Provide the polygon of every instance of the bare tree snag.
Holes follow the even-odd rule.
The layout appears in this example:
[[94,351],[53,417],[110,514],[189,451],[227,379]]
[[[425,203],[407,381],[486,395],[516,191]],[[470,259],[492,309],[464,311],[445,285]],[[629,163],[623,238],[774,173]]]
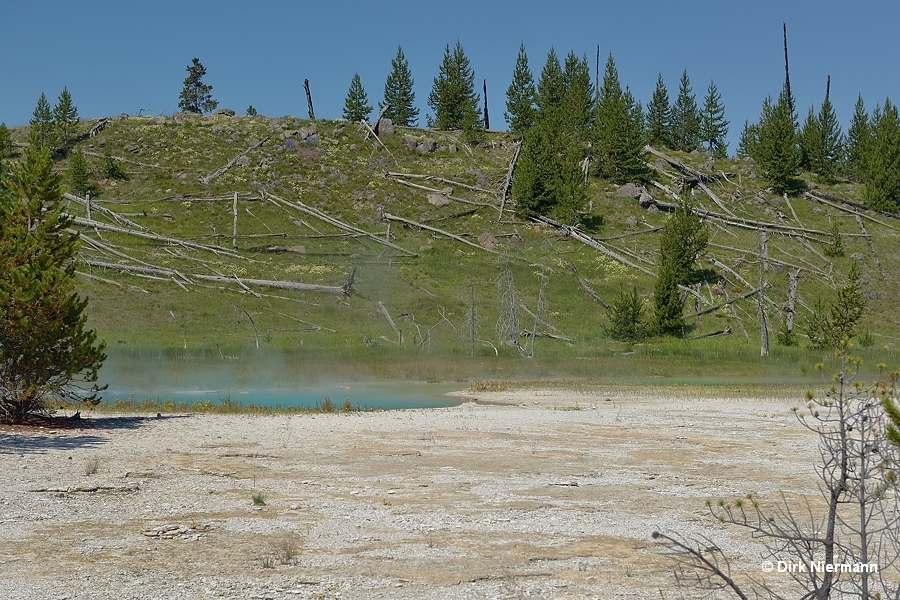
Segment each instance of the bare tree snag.
[[764,250],[766,246],[766,233],[760,230],[759,274],[759,299],[758,306],[760,321],[760,327],[761,343],[760,356],[764,357],[768,356],[769,350],[768,327],[765,307],[764,276],[764,264],[767,268],[767,262],[764,263]]
[[498,254],[497,252],[471,242],[457,235],[420,223],[401,217],[392,215],[388,213],[383,213],[382,217],[386,220],[400,222],[425,230],[431,231],[455,240],[467,245],[492,254]]
[[237,234],[238,212],[238,192],[234,192],[233,201],[233,225],[232,246],[234,250],[237,250]]
[[790,83],[788,59],[788,50],[786,28],[786,22],[783,22],[783,36],[784,48],[785,70],[785,91],[789,112],[792,116],[794,113],[794,103]]
[[402,345],[403,340],[402,331],[396,324],[386,308],[380,299],[377,304],[379,310],[385,317],[393,330],[397,333],[398,345]]
[[799,277],[800,272],[797,270],[789,272],[789,291],[786,309],[786,328],[788,332],[792,332],[794,323],[795,313],[795,307],[798,289]]
[[486,79],[484,79],[483,82],[484,104],[484,126],[486,130],[490,129],[489,115],[488,110],[488,96],[487,92]]
[[251,315],[243,308],[235,304],[232,305],[238,308],[249,319],[251,324],[253,327],[255,334],[255,341],[256,349],[259,350],[259,340],[258,329]]
[[609,309],[608,303],[603,300],[593,289],[585,279],[581,278],[577,278],[578,282],[582,287],[591,297],[602,305],[605,309]]
[[364,119],[359,122],[368,130],[368,132],[372,134],[378,142],[388,153],[392,158],[397,159],[393,154],[382,141],[373,128],[369,124],[365,119]]
[[383,119],[384,115],[390,108],[390,104],[386,104],[382,106],[372,127],[373,133],[377,135],[379,128],[380,123]]
[[520,153],[522,145],[522,140],[516,141],[515,151],[512,159],[510,162],[505,180],[501,197],[500,214],[498,220],[502,220],[505,204],[510,192],[512,180],[516,163]]
[[880,274],[883,278],[884,274],[880,260],[871,237],[866,230],[864,223],[860,214],[856,211],[855,217],[862,234],[864,234],[870,250],[873,256],[875,263]]
[[260,141],[235,156],[231,159],[222,167],[211,173],[200,178],[200,182],[207,185],[214,179],[220,176],[233,166],[239,159],[251,151],[259,147],[271,138],[267,137]]
[[[120,214],[106,208],[101,205],[91,201],[92,206],[91,211],[96,210],[101,213],[110,216],[116,221],[138,230],[149,231],[148,229],[131,221]],[[64,198],[81,204],[85,206],[87,202],[86,200],[67,192],[64,194]]]
[[308,114],[310,120],[315,120],[315,118],[312,99],[311,96],[309,84],[309,80],[305,78],[304,82],[304,86],[308,107]]

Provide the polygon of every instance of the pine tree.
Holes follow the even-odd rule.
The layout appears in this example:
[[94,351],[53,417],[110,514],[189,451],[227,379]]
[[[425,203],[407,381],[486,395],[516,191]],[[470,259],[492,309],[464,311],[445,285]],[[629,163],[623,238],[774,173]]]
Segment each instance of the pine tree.
[[746,119],[739,138],[739,145],[737,151],[737,157],[752,157],[758,143],[758,128],[757,124],[751,124]]
[[599,173],[602,177],[618,182],[638,180],[645,175],[646,169],[640,156],[644,143],[644,134],[643,111],[630,92],[622,90],[613,56],[609,54],[600,91],[600,96],[594,123],[594,146],[598,164]]
[[5,123],[6,122],[0,122],[0,159],[7,157],[10,153],[13,147],[13,141],[9,130]]
[[846,146],[846,159],[845,168],[849,177],[861,182],[865,176],[869,153],[871,148],[872,137],[869,116],[865,109],[863,98],[859,94],[855,107],[850,126],[847,133]]
[[184,86],[179,97],[179,107],[182,111],[200,114],[214,111],[219,103],[211,98],[212,85],[204,84],[202,80],[206,73],[206,69],[196,56],[186,68],[188,75],[184,81]]
[[672,143],[674,149],[687,152],[691,152],[698,149],[700,142],[700,116],[696,101],[696,97],[693,93],[686,69],[681,77],[678,95],[672,111]]
[[525,132],[522,149],[514,173],[511,195],[516,205],[516,214],[526,217],[548,214],[555,204],[555,185],[558,175],[557,133],[549,122],[540,121]]
[[725,141],[728,131],[729,122],[724,117],[725,109],[720,95],[713,81],[711,80],[701,113],[700,128],[700,141],[704,144],[710,155],[716,158],[727,158],[727,145]]
[[536,117],[535,99],[536,91],[534,79],[528,64],[527,54],[523,42],[520,46],[511,83],[507,90],[506,111],[503,115],[509,123],[510,132],[522,136],[526,130],[534,124]]
[[413,90],[414,80],[401,46],[398,45],[397,54],[391,62],[391,71],[384,84],[384,101],[378,104],[380,109],[389,104],[389,108],[385,113],[385,117],[389,118],[395,125],[408,126],[416,126],[418,122],[419,109],[414,106],[415,94]]
[[755,160],[758,173],[779,194],[791,192],[802,183],[797,179],[800,171],[801,155],[797,142],[793,116],[788,106],[785,92],[781,92],[775,105],[771,105],[771,99],[767,98],[758,127],[758,140],[750,156]]
[[368,117],[372,110],[372,106],[368,104],[368,97],[363,87],[358,73],[355,73],[351,81],[345,101],[343,112],[343,117],[349,121],[356,122],[364,120],[368,120]]
[[87,329],[86,300],[79,297],[74,286],[75,258],[79,236],[70,232],[71,220],[63,211],[60,176],[54,173],[49,149],[33,144],[25,152],[24,159],[0,179],[0,341],[0,419],[21,420],[31,413],[45,410],[49,402],[64,400],[79,402],[96,402],[95,393],[85,397],[83,392],[99,392],[98,371],[105,358],[103,343],[98,343],[96,331]]
[[52,111],[45,94],[42,92],[35,109],[33,113],[33,117],[30,121],[30,129],[29,138],[41,148],[49,148],[54,144],[53,131]]
[[559,221],[575,225],[580,222],[587,200],[587,189],[584,174],[581,168],[582,154],[576,144],[569,143],[563,155],[558,157],[558,165],[553,189],[554,203],[552,214]]
[[564,92],[560,108],[561,112],[560,116],[562,129],[575,140],[581,141],[587,139],[591,122],[594,100],[590,72],[586,57],[578,59],[574,52],[570,52],[565,59],[563,75]]
[[827,89],[825,98],[817,115],[811,107],[799,137],[803,167],[829,181],[833,180],[842,157],[843,147],[843,137]]
[[895,213],[900,211],[900,119],[897,108],[888,97],[878,115],[878,119],[873,124],[873,137],[867,163],[864,198],[867,205],[878,210]]
[[537,119],[543,121],[554,118],[561,107],[565,93],[565,84],[562,69],[558,58],[553,47],[548,53],[546,61],[537,84],[536,104],[537,108]]
[[71,155],[68,172],[71,191],[76,195],[84,197],[86,193],[90,188],[90,175],[84,155],[80,150],[75,150]]
[[428,98],[428,105],[434,112],[434,117],[428,116],[429,126],[442,130],[461,129],[467,116],[471,122],[473,114],[477,117],[475,121],[479,120],[481,115],[480,96],[475,90],[473,69],[458,40],[452,52],[449,45],[445,46],[445,52],[438,76],[434,78],[433,86]]
[[696,275],[698,260],[706,250],[709,238],[708,230],[700,218],[693,211],[688,191],[678,202],[674,214],[669,217],[664,226],[660,243],[660,259],[654,296],[654,328],[658,334],[682,336],[684,332],[683,307],[679,285],[685,285],[692,282]]
[[66,148],[72,141],[78,121],[78,113],[77,108],[74,104],[71,95],[65,86],[58,98],[57,103],[52,112],[54,125],[56,132],[57,140]]
[[650,103],[648,103],[646,116],[648,145],[659,147],[671,147],[671,127],[672,111],[666,86],[660,72]]

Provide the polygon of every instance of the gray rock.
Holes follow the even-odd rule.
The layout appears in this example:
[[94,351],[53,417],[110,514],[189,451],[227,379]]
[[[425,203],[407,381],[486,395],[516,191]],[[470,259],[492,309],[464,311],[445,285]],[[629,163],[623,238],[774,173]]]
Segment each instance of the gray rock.
[[872,300],[876,300],[879,298],[879,294],[875,291],[871,290],[867,290],[863,294],[867,299]]
[[644,187],[633,183],[627,183],[616,190],[616,195],[620,197],[639,198],[642,193],[647,193]]
[[251,162],[249,157],[245,155],[238,158],[235,162],[235,164],[239,166],[248,166]]
[[639,222],[636,216],[629,216],[626,220],[626,224],[631,228],[636,228]]
[[448,147],[448,151],[451,153],[455,153],[458,152],[458,149],[456,145],[454,144],[450,144]]
[[442,193],[428,193],[427,198],[429,204],[439,207],[449,205],[450,201],[448,197]]
[[404,145],[408,150],[413,151],[417,149],[418,143],[414,137],[410,136],[404,136],[403,141]]
[[391,135],[395,133],[395,127],[391,119],[387,118],[383,118],[378,125],[377,132],[379,136],[384,136]]
[[493,235],[488,232],[484,232],[479,236],[478,241],[481,246],[489,250],[494,249],[497,245],[497,239]]
[[437,144],[433,139],[427,138],[417,145],[416,150],[419,154],[428,154],[435,151]]
[[232,117],[236,115],[235,111],[229,108],[223,108],[217,110],[212,114],[216,115],[220,115],[230,117]]

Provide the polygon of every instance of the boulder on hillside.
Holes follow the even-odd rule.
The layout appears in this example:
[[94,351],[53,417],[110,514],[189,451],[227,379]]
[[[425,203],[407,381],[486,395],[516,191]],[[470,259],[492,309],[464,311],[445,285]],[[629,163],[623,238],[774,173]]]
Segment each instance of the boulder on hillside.
[[229,108],[222,108],[217,110],[212,114],[216,115],[220,115],[225,116],[232,117],[236,115],[235,111]]
[[646,189],[642,186],[632,183],[627,183],[616,190],[616,196],[620,197],[639,198],[642,193],[646,193]]
[[391,119],[385,117],[378,123],[376,129],[376,133],[380,136],[392,135],[395,131],[395,127]]

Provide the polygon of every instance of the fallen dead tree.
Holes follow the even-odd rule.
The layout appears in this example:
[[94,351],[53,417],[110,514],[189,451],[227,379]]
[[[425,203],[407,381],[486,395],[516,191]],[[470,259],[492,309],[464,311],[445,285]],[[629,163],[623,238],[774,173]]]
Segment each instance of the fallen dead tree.
[[511,189],[512,179],[517,161],[522,147],[522,142],[521,140],[516,143],[515,152],[510,162],[505,180],[504,181],[503,189],[501,197],[500,214],[498,220],[502,220],[505,204]]
[[267,137],[239,153],[226,163],[224,166],[209,174],[199,178],[199,180],[202,184],[207,185],[214,179],[220,176],[233,166],[239,159],[251,151],[257,148],[270,139],[270,137]]
[[560,231],[566,236],[581,242],[597,250],[619,262],[651,276],[655,277],[656,273],[625,258],[619,254],[607,248],[580,230],[576,227],[566,225],[544,216],[540,216],[533,219],[537,221],[551,226]]
[[[232,283],[236,282],[243,287],[251,285],[253,286],[295,291],[327,293],[350,295],[354,284],[355,274],[355,268],[349,276],[347,283],[341,286],[331,286],[316,284],[310,284],[287,281],[240,278],[234,276],[195,274],[189,274],[187,278],[189,284],[191,279],[222,283]],[[177,271],[158,267],[150,267],[138,265],[128,265],[120,263],[111,263],[82,258],[82,262],[90,266],[98,267],[130,273],[175,277],[180,275]]]
[[393,179],[398,183],[410,187],[444,195],[448,199],[467,204],[492,208],[499,211],[500,209],[496,206],[492,204],[484,202],[479,202],[465,199],[454,196],[451,194],[444,194],[444,190],[421,185],[400,179]]
[[179,245],[185,247],[194,249],[208,251],[217,254],[222,254],[237,258],[244,258],[240,254],[217,247],[196,243],[156,234],[144,231],[138,231],[124,228],[97,221],[74,216],[70,216],[74,224],[94,229],[124,234],[169,244]]
[[387,213],[383,213],[382,218],[386,220],[399,222],[448,237],[467,245],[492,254],[499,254],[495,251],[484,247],[469,241],[459,236],[437,228],[433,227],[408,219]]
[[266,198],[288,207],[312,216],[344,231],[359,234],[380,244],[399,251],[412,257],[418,256],[417,254],[400,247],[385,239],[379,237],[374,234],[343,222],[330,216],[318,209],[310,207],[299,201],[289,201],[278,197],[270,193],[266,193]]
[[496,194],[496,190],[490,190],[437,176],[424,174],[414,174],[390,172],[385,172],[385,177],[395,179],[401,178],[410,179],[420,179],[437,181],[458,187],[461,187],[473,191],[491,194]]

